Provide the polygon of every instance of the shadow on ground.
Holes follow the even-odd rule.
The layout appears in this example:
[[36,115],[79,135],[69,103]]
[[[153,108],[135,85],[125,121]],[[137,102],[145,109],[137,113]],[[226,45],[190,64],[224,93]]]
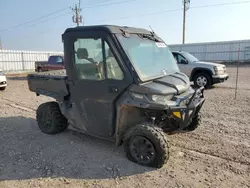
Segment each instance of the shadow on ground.
[[19,116],[15,117],[6,117],[0,118],[0,146],[1,150],[0,155],[0,180],[30,179],[44,177],[50,177],[54,178],[59,177],[63,177],[75,179],[97,179],[112,178],[120,176],[126,176],[143,173],[147,171],[151,171],[156,169],[144,167],[128,161],[124,153],[122,148],[115,149],[112,142],[95,138],[70,130],[68,130],[60,134],[54,135],[46,135],[39,130],[34,119]]

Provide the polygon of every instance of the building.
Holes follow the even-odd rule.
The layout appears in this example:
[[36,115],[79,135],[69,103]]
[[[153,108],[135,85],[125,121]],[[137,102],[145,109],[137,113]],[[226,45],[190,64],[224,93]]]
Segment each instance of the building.
[[239,60],[242,62],[250,62],[250,40],[237,40],[233,41],[212,42],[200,43],[196,43],[180,44],[168,45],[171,51],[186,51],[192,54],[202,61],[206,61],[225,62],[236,62],[238,59],[238,53],[239,55]]

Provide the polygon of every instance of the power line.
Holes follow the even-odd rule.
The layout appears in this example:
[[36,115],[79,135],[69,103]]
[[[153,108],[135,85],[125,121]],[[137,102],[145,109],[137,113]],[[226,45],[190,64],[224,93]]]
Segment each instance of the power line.
[[215,7],[222,6],[230,5],[237,4],[241,4],[250,3],[250,1],[242,1],[238,2],[234,2],[224,3],[218,4],[206,5],[200,6],[190,7],[190,9],[201,8]]
[[[101,22],[115,20],[126,19],[138,17],[151,16],[149,15],[161,14],[170,12],[181,11],[183,10],[183,8],[179,8],[179,9],[166,10],[162,11],[147,13],[131,16],[120,17],[112,19],[106,19],[95,21],[97,22]],[[213,7],[224,6],[228,5],[237,4],[250,3],[250,1],[244,1],[240,2],[235,2],[219,4],[205,5],[199,6],[189,7],[189,9],[204,8]]]
[[[127,19],[137,17],[141,17],[153,15],[157,14],[161,14],[171,12],[179,11],[183,10],[181,7],[180,9],[176,9],[168,10],[161,11],[148,13],[137,15],[132,16],[120,17],[112,19],[100,20],[96,22],[101,22],[113,20]],[[190,9],[201,8],[214,7],[218,6],[222,6],[236,4],[250,3],[250,1],[243,1],[239,2],[224,3],[218,4],[206,5],[190,7]],[[19,26],[31,23],[40,19],[42,19],[44,18],[62,11],[67,9],[69,8],[65,8],[58,11],[42,16],[34,20],[23,23],[16,26],[12,27],[13,28],[19,27]],[[54,17],[50,19],[44,20],[41,22],[36,22],[35,24],[29,25],[32,26],[37,25],[39,23],[43,23],[51,20],[58,17],[63,16],[70,13],[68,13]],[[125,2],[129,2],[127,1],[123,1],[123,3]],[[8,28],[9,31],[11,28]],[[4,30],[0,30],[0,32],[2,31]],[[120,1],[119,3],[121,3]],[[6,28],[5,30],[7,30]]]
[[131,18],[140,17],[152,15],[166,13],[171,12],[180,11],[183,9],[181,8],[177,9],[175,9],[162,11],[156,12],[147,13],[131,16],[120,17],[116,18],[107,20],[108,19],[104,20],[99,20],[98,22],[108,21],[113,20],[128,19]]
[[[153,15],[158,14],[168,13],[171,12],[181,11],[184,9],[180,8],[178,9],[166,10],[162,11],[147,13],[131,16],[120,17],[112,19],[108,19],[108,20],[106,19],[97,21],[97,22],[101,22],[113,20],[127,19],[137,17],[141,17]],[[229,5],[233,4],[237,4],[250,3],[250,1],[242,1],[240,2],[223,3],[219,4],[205,5],[199,6],[189,7],[189,9],[202,8],[212,7],[221,6]],[[51,19],[46,20],[48,21]],[[52,19],[54,19],[53,17]],[[36,25],[35,23],[34,25]]]
[[97,6],[88,6],[90,7],[86,6],[88,7],[83,7],[83,9],[90,8],[94,8],[98,7],[107,6],[119,4],[128,3],[126,2],[138,1],[136,0],[125,0],[127,1],[114,2],[115,3],[104,4]]
[[[30,23],[35,22],[37,21],[45,18],[58,13],[68,9],[70,7],[66,7],[62,9],[48,14],[44,15],[32,20],[22,23],[12,27],[0,30],[0,32],[4,32],[20,27]],[[125,1],[117,2],[106,4],[99,5],[86,7],[82,7],[85,9],[86,8],[94,8],[98,7],[107,6],[118,4],[127,3],[125,2],[137,1],[135,0],[127,0]],[[93,5],[96,3],[92,2],[94,3],[88,3],[85,5]],[[109,0],[104,1],[106,2]]]
[[69,11],[66,13],[57,15],[51,18],[44,20],[42,20],[38,22],[36,22],[32,24],[27,25],[26,28],[29,27],[36,26],[36,25],[45,23],[60,17],[64,17],[63,16],[71,14],[71,12]]
[[56,14],[65,10],[69,8],[67,7],[68,8],[64,8],[62,9],[48,14],[37,18],[33,20],[22,23],[12,27],[6,29],[0,30],[0,32],[4,32],[8,31],[12,29],[14,29],[21,26],[34,22],[39,20],[50,16]]
[[84,3],[86,5],[90,5],[102,3],[106,3],[112,1],[117,1],[115,0],[105,0],[91,1],[91,0]]
[[71,14],[71,13],[69,10],[68,12],[63,14],[57,15],[49,19],[43,20],[39,22],[33,23],[35,24],[28,25],[28,27],[34,26],[38,24],[44,23],[55,19],[60,17],[64,17],[63,16]]

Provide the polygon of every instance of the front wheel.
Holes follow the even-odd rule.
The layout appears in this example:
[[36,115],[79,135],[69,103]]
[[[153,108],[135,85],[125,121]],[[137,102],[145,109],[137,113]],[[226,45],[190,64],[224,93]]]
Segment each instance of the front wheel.
[[194,83],[196,87],[201,87],[203,86],[205,88],[210,88],[212,84],[212,80],[210,75],[204,72],[203,72],[201,73],[200,73],[196,75],[195,75],[194,79]]
[[159,128],[147,123],[143,124],[140,124],[133,127],[128,130],[124,137],[124,149],[129,160],[141,165],[146,166],[160,168],[168,161],[169,157],[169,148],[166,135],[164,133],[161,128]]
[[184,129],[187,131],[193,131],[198,128],[201,122],[201,116],[202,115],[198,114],[192,119],[192,122]]

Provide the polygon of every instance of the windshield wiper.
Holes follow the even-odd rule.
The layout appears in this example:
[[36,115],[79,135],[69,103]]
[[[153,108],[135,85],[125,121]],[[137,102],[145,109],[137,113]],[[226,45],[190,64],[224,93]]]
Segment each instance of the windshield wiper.
[[154,35],[140,34],[138,34],[139,37],[144,38],[157,42],[161,42],[161,41],[157,39]]

